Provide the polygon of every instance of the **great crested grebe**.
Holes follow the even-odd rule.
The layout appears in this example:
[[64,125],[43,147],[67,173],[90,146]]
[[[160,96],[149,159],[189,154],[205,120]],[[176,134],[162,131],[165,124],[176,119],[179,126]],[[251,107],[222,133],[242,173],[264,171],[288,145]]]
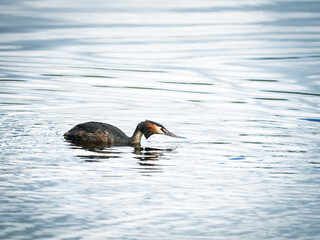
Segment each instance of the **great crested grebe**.
[[125,133],[118,128],[112,125],[104,123],[98,122],[88,122],[76,125],[71,129],[64,134],[65,139],[70,140],[74,142],[87,143],[104,143],[110,145],[133,145],[140,144],[141,138],[143,134],[147,140],[151,135],[156,134],[164,134],[171,137],[180,138],[174,134],[170,132],[162,125],[158,123],[152,121],[146,120],[138,124],[132,136],[128,137]]

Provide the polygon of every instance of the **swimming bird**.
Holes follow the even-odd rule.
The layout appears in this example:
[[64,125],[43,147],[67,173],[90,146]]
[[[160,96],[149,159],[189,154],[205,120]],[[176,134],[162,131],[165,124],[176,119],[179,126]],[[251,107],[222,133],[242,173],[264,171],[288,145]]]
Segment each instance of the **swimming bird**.
[[139,145],[143,134],[147,140],[152,134],[164,134],[171,137],[180,138],[169,131],[162,125],[153,121],[147,120],[138,124],[132,136],[128,137],[125,133],[118,128],[110,124],[99,122],[93,122],[93,121],[80,124],[75,126],[64,134],[65,139],[70,140],[73,142],[82,143],[100,144],[103,143],[107,145],[123,145],[121,146],[130,145]]

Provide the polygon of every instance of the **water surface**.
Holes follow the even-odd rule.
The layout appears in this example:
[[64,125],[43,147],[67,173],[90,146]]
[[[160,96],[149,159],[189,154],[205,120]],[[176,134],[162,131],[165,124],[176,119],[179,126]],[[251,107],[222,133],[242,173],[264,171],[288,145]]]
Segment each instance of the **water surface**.
[[[0,203],[0,239],[302,239],[320,239],[319,143],[320,127],[319,101],[320,71],[320,1],[205,1],[110,1],[17,1],[0,2],[0,142],[1,162]],[[185,140],[156,135],[142,142],[143,149],[123,147],[89,149],[74,145],[64,140],[62,134],[77,123],[94,120],[114,124],[131,136],[137,123],[146,119],[157,121]]]

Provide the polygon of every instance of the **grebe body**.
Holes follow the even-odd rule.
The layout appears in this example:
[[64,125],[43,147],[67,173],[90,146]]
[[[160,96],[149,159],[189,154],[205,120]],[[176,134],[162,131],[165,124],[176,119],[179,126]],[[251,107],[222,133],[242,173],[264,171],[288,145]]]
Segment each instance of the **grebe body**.
[[128,137],[125,133],[118,128],[110,124],[99,122],[88,122],[76,125],[71,129],[64,134],[65,139],[75,142],[84,143],[103,143],[109,145],[131,145],[140,144],[142,135],[143,135],[148,139],[151,135],[156,134],[164,134],[168,136],[175,137],[179,137],[168,131],[165,127],[158,123],[151,121],[147,120],[138,124],[132,136]]

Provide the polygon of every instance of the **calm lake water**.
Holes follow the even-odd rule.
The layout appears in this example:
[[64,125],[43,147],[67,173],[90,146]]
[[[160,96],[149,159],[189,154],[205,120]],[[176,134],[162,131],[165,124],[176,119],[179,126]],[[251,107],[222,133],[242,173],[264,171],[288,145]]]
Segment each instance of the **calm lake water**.
[[[16,1],[2,0],[0,4],[0,178],[0,239],[244,239],[320,239],[320,1],[264,0],[224,1],[194,0],[178,1],[44,0]],[[92,120],[112,123],[131,136],[137,124],[146,119],[161,123],[169,130],[186,139],[176,139],[158,135],[142,141],[143,150],[126,147],[86,149],[63,140],[63,134],[76,124]]]

